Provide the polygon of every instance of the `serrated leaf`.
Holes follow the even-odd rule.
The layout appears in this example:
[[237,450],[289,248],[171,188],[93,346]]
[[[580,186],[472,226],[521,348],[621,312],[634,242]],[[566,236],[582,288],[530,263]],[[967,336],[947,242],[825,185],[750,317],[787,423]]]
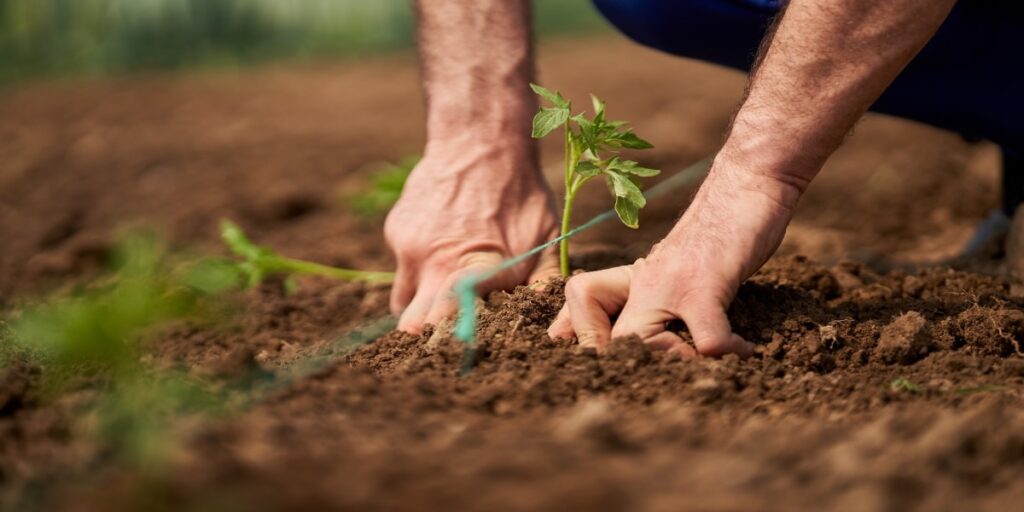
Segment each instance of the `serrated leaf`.
[[570,102],[559,93],[555,91],[551,91],[539,85],[531,83],[530,86],[533,91],[537,94],[550,102],[560,109],[570,109]]
[[575,172],[581,176],[585,178],[591,178],[600,174],[603,170],[598,165],[593,162],[587,161],[582,161],[577,164]]
[[660,170],[653,169],[640,166],[637,162],[629,160],[622,160],[617,157],[614,157],[609,161],[608,166],[609,169],[619,171],[639,177],[652,177],[660,174]]
[[639,225],[638,220],[639,208],[627,199],[622,197],[616,197],[615,204],[615,210],[618,216],[624,225],[633,229],[638,229]]
[[605,139],[606,144],[611,147],[633,149],[645,149],[654,148],[651,143],[641,138],[628,129],[610,134]]
[[532,137],[538,139],[543,138],[562,125],[569,119],[569,110],[562,108],[545,108],[540,110],[533,119],[533,124]]
[[571,118],[580,127],[580,139],[583,143],[584,147],[592,152],[596,156],[599,149],[598,144],[598,137],[597,128],[593,122],[585,117],[583,114],[577,114]]
[[612,171],[605,172],[611,182],[613,194],[618,198],[623,198],[635,205],[638,209],[646,206],[646,199],[643,194],[638,185],[627,175]]

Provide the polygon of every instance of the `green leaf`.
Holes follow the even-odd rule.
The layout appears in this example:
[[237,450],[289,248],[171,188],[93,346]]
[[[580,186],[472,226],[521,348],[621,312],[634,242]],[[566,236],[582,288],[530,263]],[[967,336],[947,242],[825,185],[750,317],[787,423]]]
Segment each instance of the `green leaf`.
[[533,91],[537,94],[550,102],[560,109],[568,110],[570,107],[570,102],[559,93],[555,91],[551,91],[539,85],[531,83],[530,86]]
[[613,157],[608,164],[608,169],[618,171],[640,177],[652,177],[660,174],[660,170],[653,169],[640,166],[637,162],[629,160],[622,160],[617,157]]
[[534,116],[533,125],[532,137],[538,139],[543,138],[562,125],[569,119],[569,110],[564,108],[543,108]]
[[235,254],[248,260],[257,259],[263,255],[264,251],[250,240],[239,226],[230,220],[221,219],[221,235],[222,239]]
[[588,119],[582,114],[578,114],[571,118],[580,128],[580,136],[585,148],[590,150],[596,158],[600,148],[598,146],[598,132],[597,127],[592,121]]
[[627,175],[618,173],[613,171],[605,172],[611,182],[613,194],[618,198],[622,198],[634,204],[638,208],[643,208],[646,204],[646,199],[637,184]]
[[633,229],[638,229],[639,225],[638,220],[638,213],[639,208],[633,203],[627,199],[622,197],[616,197],[615,204],[615,210],[623,224]]
[[585,178],[591,178],[600,174],[603,170],[598,165],[590,161],[582,161],[577,164],[575,171],[575,173]]
[[633,149],[646,149],[653,148],[652,144],[638,136],[630,130],[626,130],[609,134],[605,140],[606,144],[611,147]]
[[600,125],[604,124],[604,120],[606,105],[606,103],[601,100],[595,95],[591,94],[591,98],[594,111],[594,123]]
[[368,217],[381,215],[391,209],[398,200],[406,182],[411,172],[420,161],[420,155],[407,156],[397,164],[385,164],[375,169],[368,183],[344,198],[355,212]]

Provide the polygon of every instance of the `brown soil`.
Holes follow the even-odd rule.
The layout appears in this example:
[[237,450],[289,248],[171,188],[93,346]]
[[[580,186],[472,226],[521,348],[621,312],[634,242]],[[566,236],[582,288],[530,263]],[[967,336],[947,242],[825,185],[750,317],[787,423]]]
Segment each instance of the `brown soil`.
[[[620,340],[600,357],[543,334],[561,302],[561,288],[494,293],[485,304],[475,366],[463,376],[463,347],[439,329],[420,337],[393,332],[262,398],[235,415],[181,426],[183,443],[164,470],[139,475],[109,460],[75,418],[98,394],[89,382],[53,400],[36,389],[41,369],[16,363],[3,369],[0,392],[0,478],[5,505],[29,498],[65,510],[509,509],[694,510],[1006,510],[1024,498],[1024,420],[1020,395],[1024,380],[1024,291],[1016,279],[929,266],[953,254],[995,201],[996,160],[992,149],[925,127],[871,115],[807,193],[780,254],[742,288],[730,314],[735,331],[759,345],[755,358],[683,361],[649,350],[635,340]],[[158,76],[78,84],[37,84],[6,91],[0,102],[0,211],[0,305],[15,311],[23,297],[90,278],[101,268],[117,226],[140,218],[156,225],[179,245],[219,251],[214,224],[219,216],[236,217],[259,240],[291,255],[368,269],[392,265],[375,221],[352,216],[339,198],[365,175],[366,164],[415,152],[424,139],[413,64],[406,56],[329,67],[271,69],[240,75]],[[593,90],[659,146],[648,160],[666,169],[679,169],[714,149],[742,87],[742,76],[656,54],[616,40],[553,44],[541,50],[543,80],[580,97]],[[156,339],[151,356],[160,364],[179,364],[220,383],[253,373],[282,374],[332,340],[385,314],[388,288],[312,281],[290,296],[275,282],[237,296],[243,314],[228,327],[178,326]],[[682,200],[662,199],[643,212],[644,229],[634,232],[609,224],[574,243],[579,267],[602,268],[638,257],[676,218]],[[597,187],[582,202],[579,219],[606,208],[605,192]],[[592,77],[599,62],[614,62],[621,75]],[[554,177],[558,147],[544,146]]]

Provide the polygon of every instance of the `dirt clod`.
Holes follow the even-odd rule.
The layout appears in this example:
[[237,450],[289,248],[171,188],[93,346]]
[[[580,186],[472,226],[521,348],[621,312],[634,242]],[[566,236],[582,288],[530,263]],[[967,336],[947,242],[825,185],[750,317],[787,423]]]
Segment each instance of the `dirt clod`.
[[883,328],[876,350],[876,354],[881,361],[888,363],[894,363],[909,364],[924,357],[930,349],[932,344],[925,317],[918,313],[912,311],[898,317]]

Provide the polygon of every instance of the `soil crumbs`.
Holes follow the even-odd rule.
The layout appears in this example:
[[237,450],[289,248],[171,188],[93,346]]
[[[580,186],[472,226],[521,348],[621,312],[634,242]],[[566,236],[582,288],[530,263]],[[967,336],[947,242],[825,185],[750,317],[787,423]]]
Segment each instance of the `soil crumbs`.
[[755,357],[685,360],[650,350],[636,339],[616,340],[605,354],[594,355],[565,340],[551,340],[544,332],[563,300],[558,286],[539,293],[525,287],[491,295],[482,314],[475,365],[463,375],[464,345],[439,331],[417,336],[394,331],[268,399],[240,417],[200,430],[166,476],[148,479],[117,473],[107,477],[116,483],[64,495],[65,509],[147,508],[253,510],[318,509],[355,510],[952,510],[1005,510],[1024,499],[1024,418],[1020,399],[1024,362],[1017,340],[1024,338],[1024,301],[1005,280],[943,269],[878,275],[860,264],[846,263],[827,268],[800,257],[776,259],[742,288],[730,313],[735,331],[759,345]]

